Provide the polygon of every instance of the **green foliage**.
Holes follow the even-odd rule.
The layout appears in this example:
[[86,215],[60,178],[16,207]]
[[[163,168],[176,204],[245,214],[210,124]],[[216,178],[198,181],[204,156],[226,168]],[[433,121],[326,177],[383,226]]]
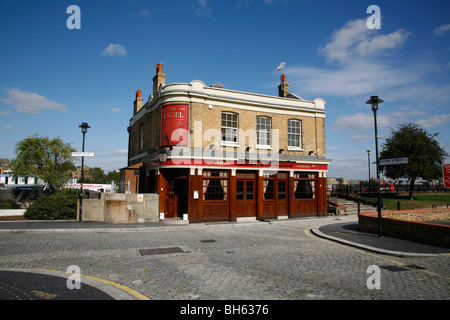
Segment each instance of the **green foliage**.
[[442,165],[447,153],[440,146],[436,139],[438,133],[430,134],[424,129],[418,125],[410,123],[408,124],[400,125],[397,131],[392,130],[392,136],[382,145],[382,149],[380,153],[380,159],[399,158],[408,157],[408,164],[404,165],[396,165],[380,166],[380,171],[384,172],[385,176],[392,179],[407,178],[410,180],[410,199],[412,196],[414,181],[419,178],[430,181],[442,179]]
[[40,220],[70,220],[76,218],[77,202],[79,195],[78,190],[74,189],[60,189],[53,194],[46,196],[42,196],[36,199],[25,212],[24,217],[29,219]]
[[76,150],[69,144],[64,143],[60,138],[49,139],[48,137],[40,137],[36,134],[17,143],[15,151],[16,157],[11,161],[11,165],[15,177],[20,176],[33,176],[41,179],[47,182],[51,188],[59,188],[66,182],[70,172],[75,167],[70,153]]
[[19,209],[21,208],[19,204],[18,205],[15,201],[9,200],[0,200],[0,209]]
[[111,171],[106,174],[104,180],[105,178],[105,183],[111,183],[111,181],[115,181],[117,184],[120,180],[120,172],[116,171]]

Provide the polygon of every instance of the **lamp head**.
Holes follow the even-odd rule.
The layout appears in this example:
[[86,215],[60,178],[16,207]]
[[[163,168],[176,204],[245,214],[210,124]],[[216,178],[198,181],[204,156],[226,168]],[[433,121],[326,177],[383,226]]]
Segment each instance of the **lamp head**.
[[86,133],[88,128],[90,128],[90,127],[87,123],[83,122],[79,127],[82,129],[82,133]]
[[377,97],[379,96],[372,96],[371,95],[370,100],[366,101],[366,104],[370,104],[372,105],[372,109],[373,111],[377,111],[378,109],[378,104],[385,102]]

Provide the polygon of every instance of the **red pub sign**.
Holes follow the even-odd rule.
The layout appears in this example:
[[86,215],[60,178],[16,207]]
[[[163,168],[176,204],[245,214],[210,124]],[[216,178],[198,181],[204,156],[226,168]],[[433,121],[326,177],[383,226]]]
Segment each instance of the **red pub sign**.
[[444,186],[444,188],[450,188],[450,164],[444,164],[443,167]]
[[161,108],[161,137],[160,146],[187,145],[188,141],[188,105],[175,104],[173,105],[167,105]]

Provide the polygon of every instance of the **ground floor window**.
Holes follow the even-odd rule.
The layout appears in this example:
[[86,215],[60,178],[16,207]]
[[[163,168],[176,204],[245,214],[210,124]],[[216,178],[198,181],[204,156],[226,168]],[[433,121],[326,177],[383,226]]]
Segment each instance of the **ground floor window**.
[[228,176],[227,171],[219,170],[203,170],[203,200],[224,200],[224,201],[228,200]]
[[316,198],[316,181],[314,173],[300,173],[296,172],[294,175],[294,199],[312,199]]

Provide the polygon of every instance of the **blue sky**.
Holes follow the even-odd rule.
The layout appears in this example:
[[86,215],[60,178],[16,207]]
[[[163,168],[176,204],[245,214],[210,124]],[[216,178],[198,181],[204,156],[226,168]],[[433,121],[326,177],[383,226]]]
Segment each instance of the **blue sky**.
[[[367,148],[375,152],[372,110],[364,103],[374,94],[383,99],[378,114],[380,145],[399,124],[413,122],[421,125],[431,133],[439,132],[438,142],[450,154],[450,2],[441,0],[418,1],[308,0],[177,0],[168,1],[0,0],[0,158],[13,158],[15,143],[36,133],[41,136],[60,137],[81,151],[82,135],[78,125],[87,121],[91,127],[86,136],[86,150],[95,152],[95,158],[85,158],[85,165],[102,167],[106,171],[125,167],[128,143],[127,127],[132,114],[135,91],[141,88],[144,98],[150,94],[156,63],[163,62],[167,83],[200,80],[209,85],[219,81],[229,89],[272,95],[277,95],[280,74],[276,69],[281,62],[286,62],[284,70],[292,92],[310,101],[318,97],[326,99],[326,157],[333,160],[327,176],[367,179]],[[72,15],[65,12],[70,5],[77,5],[81,11],[80,29],[68,29],[66,22]],[[373,12],[367,13],[369,5],[377,5],[381,12],[381,29],[368,29],[366,22]]]

